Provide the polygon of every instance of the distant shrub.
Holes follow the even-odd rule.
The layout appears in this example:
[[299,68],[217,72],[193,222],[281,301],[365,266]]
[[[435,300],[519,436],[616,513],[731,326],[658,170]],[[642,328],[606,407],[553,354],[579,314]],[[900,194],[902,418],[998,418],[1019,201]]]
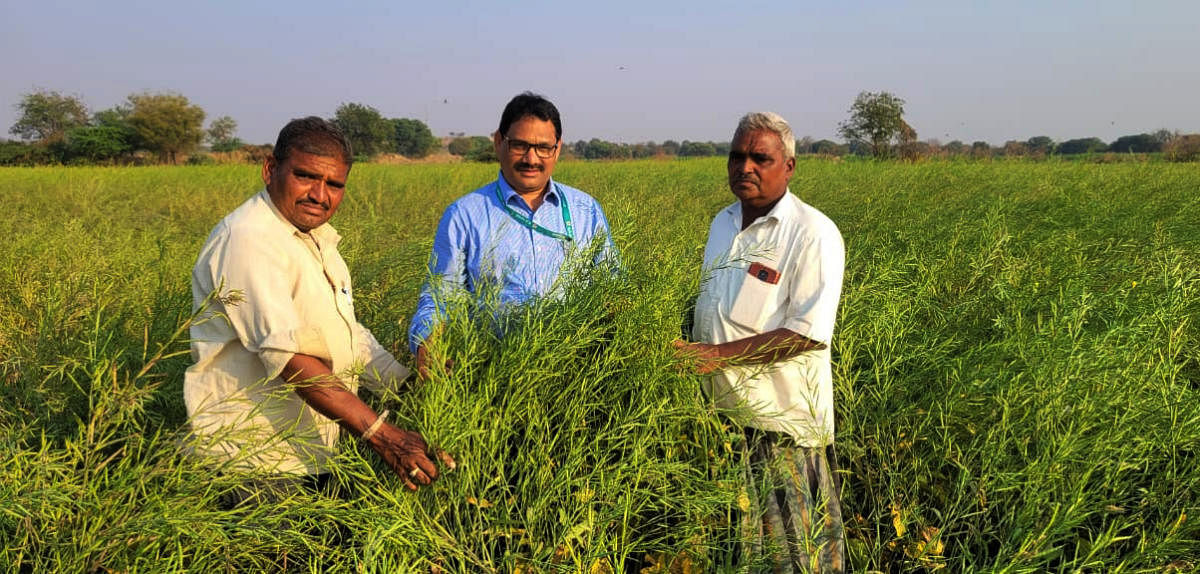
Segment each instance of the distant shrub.
[[693,142],[684,140],[681,145],[677,154],[681,157],[700,157],[717,155],[717,151],[715,145],[709,142]]
[[189,156],[186,162],[187,165],[215,165],[217,162],[211,155],[203,153],[197,153]]
[[1107,151],[1107,144],[1098,138],[1094,137],[1067,140],[1058,145],[1056,149],[1056,153],[1064,155],[1072,155],[1087,154]]
[[264,144],[260,145],[245,145],[239,150],[245,154],[246,160],[252,163],[262,163],[273,151],[273,145],[269,144]]
[[1163,147],[1163,157],[1169,161],[1182,162],[1200,161],[1200,134],[1188,134],[1177,136],[1166,142]]
[[246,146],[245,142],[237,138],[231,138],[233,139],[222,140],[214,143],[209,147],[212,152],[232,152],[240,149]]
[[473,145],[472,138],[462,137],[458,137],[449,142],[447,149],[450,154],[460,156],[466,156],[471,150]]
[[14,141],[0,141],[0,165],[7,166],[27,166],[57,163],[57,159],[52,149],[46,145],[26,143]]

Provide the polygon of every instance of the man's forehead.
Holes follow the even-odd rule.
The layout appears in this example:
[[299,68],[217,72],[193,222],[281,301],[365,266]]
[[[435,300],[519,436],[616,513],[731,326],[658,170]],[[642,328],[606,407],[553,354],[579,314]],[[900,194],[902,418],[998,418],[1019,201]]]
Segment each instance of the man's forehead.
[[752,130],[754,131],[741,132],[737,134],[732,144],[732,148],[748,151],[774,151],[783,147],[782,141],[778,134],[768,130]]
[[508,133],[503,135],[510,137],[519,137],[519,139],[530,139],[542,137],[547,137],[553,141],[556,137],[556,129],[553,123],[549,120],[544,120],[532,115],[527,115],[520,118],[509,126]]
[[350,166],[340,154],[331,155],[327,155],[319,153],[313,153],[300,150],[293,150],[289,156],[287,161],[292,168],[311,169],[317,169],[337,173],[348,173]]
[[289,159],[296,163],[318,163],[348,165],[345,160],[339,153],[326,153],[322,151],[312,151],[295,149],[289,155]]

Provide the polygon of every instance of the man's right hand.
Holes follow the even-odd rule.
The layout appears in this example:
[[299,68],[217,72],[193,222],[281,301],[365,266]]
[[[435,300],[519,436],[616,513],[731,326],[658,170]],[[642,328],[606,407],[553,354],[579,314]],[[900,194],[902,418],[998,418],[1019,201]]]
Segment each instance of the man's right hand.
[[438,477],[439,473],[432,459],[433,455],[439,458],[448,471],[454,470],[456,463],[450,455],[440,450],[431,452],[426,442],[419,433],[400,429],[385,422],[366,443],[380,456],[404,482],[406,487],[414,491],[418,489],[418,485],[429,485]]
[[[415,366],[419,379],[427,381],[430,377],[430,361],[426,345],[423,343],[418,346],[415,358]],[[450,359],[446,359],[444,366],[447,373],[452,369],[454,362]]]

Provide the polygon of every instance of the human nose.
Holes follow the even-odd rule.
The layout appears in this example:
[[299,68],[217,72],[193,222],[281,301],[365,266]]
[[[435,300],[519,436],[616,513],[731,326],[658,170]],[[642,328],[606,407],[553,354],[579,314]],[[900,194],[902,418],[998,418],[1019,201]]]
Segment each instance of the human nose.
[[309,188],[308,194],[310,199],[319,203],[324,203],[328,200],[330,193],[327,183],[321,180],[316,180]]
[[536,153],[536,149],[533,145],[529,145],[526,149],[519,157],[523,162],[528,156],[535,159],[540,158]]

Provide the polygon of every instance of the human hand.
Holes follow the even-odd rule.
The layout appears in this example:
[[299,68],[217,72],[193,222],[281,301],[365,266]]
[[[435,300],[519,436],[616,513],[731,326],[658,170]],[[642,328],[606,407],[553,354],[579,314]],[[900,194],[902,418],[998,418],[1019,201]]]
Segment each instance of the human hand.
[[676,339],[672,344],[675,350],[675,357],[693,365],[693,369],[697,374],[706,375],[722,368],[724,364],[720,357],[717,346],[709,344],[683,341]]
[[456,469],[456,463],[450,455],[439,449],[431,453],[428,445],[419,433],[401,429],[385,422],[366,442],[404,482],[405,486],[411,490],[418,490],[418,485],[428,485],[438,478],[439,473],[432,459],[435,455],[448,472]]
[[[426,345],[422,344],[418,347],[415,359],[415,367],[420,380],[428,380],[430,377],[430,360]],[[444,363],[444,370],[448,373],[452,370],[454,363],[452,359],[446,359]]]

